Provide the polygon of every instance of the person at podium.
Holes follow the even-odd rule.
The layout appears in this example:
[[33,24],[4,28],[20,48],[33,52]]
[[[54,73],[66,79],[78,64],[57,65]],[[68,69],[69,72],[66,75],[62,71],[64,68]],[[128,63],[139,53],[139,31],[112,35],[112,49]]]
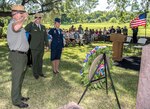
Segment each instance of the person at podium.
[[138,31],[138,27],[134,27],[133,29],[132,27],[133,35],[133,43],[137,43],[137,39]]

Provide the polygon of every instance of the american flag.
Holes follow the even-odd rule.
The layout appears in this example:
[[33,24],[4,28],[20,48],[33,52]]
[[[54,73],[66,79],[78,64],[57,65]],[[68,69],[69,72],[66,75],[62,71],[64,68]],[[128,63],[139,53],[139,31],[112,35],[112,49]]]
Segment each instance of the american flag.
[[130,27],[133,28],[140,26],[146,26],[146,18],[147,14],[145,13],[141,14],[139,16],[134,19],[130,21]]

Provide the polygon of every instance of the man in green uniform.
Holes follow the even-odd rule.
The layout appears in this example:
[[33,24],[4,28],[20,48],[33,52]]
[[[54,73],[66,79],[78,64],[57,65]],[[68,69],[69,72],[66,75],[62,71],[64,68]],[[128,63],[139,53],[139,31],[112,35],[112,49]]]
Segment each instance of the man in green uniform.
[[20,108],[24,108],[28,107],[28,104],[27,104],[22,101],[26,101],[30,98],[26,98],[22,96],[21,92],[23,80],[25,75],[25,71],[24,71],[26,67],[27,63],[27,52],[29,48],[29,45],[26,37],[24,28],[22,28],[24,21],[27,19],[28,15],[25,11],[24,6],[20,5],[13,5],[12,8],[12,18],[8,26],[7,33],[7,39],[10,51],[9,56],[10,63],[12,67],[12,80],[11,97],[13,105],[18,106]]
[[44,50],[44,45],[46,45],[47,46],[47,50],[48,48],[48,34],[47,34],[45,26],[41,24],[41,19],[42,17],[40,13],[36,13],[38,14],[35,14],[35,18],[33,22],[30,22],[27,26],[26,24],[25,30],[31,34],[30,48],[31,50],[32,57],[33,67],[32,65],[33,69],[33,76],[34,76],[36,80],[37,78],[38,80],[39,76],[44,77],[45,77],[45,76],[42,71],[43,60]]

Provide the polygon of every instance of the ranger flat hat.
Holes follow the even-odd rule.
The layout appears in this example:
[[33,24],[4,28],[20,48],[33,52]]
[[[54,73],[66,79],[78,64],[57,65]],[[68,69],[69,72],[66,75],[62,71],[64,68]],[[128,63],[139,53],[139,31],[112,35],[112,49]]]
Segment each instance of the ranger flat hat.
[[11,8],[12,11],[25,12],[26,12],[24,6],[22,5],[15,4],[17,5],[13,5]]
[[39,13],[37,13],[36,12],[35,17],[41,17],[43,16]]
[[55,22],[61,23],[59,22],[61,22],[60,18],[55,18]]

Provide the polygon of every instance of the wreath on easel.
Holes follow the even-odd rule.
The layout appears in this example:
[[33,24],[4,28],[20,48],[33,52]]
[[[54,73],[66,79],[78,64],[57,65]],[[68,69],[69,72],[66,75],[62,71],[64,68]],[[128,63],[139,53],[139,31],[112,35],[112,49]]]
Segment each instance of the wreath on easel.
[[[109,57],[110,53],[110,51],[108,47],[104,46],[97,46],[88,53],[87,54],[85,59],[81,70],[80,71],[81,76],[82,76],[81,80],[85,87],[89,82],[91,77],[95,71],[96,75],[95,74],[94,79],[97,79],[102,77],[105,76],[104,66],[103,61],[100,65],[99,63],[99,59],[100,61],[103,57],[102,56],[103,53],[107,54],[107,57]],[[104,84],[102,83],[106,81],[104,80],[99,81],[101,82],[94,82],[94,85],[90,85],[90,88],[98,89],[99,88],[104,88],[102,84]],[[109,62],[110,63],[109,59],[107,59]]]

